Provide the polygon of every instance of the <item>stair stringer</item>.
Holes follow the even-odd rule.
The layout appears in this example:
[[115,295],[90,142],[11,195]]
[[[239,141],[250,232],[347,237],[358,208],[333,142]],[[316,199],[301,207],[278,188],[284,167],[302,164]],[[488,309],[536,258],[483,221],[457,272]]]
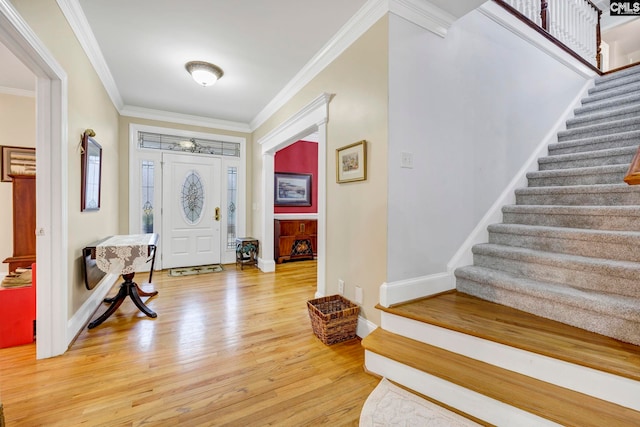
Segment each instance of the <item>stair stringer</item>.
[[515,425],[523,427],[552,426],[560,425],[553,422],[468,389],[422,371],[403,364],[365,349],[365,366],[368,371],[389,379],[422,394],[494,425]]
[[[382,311],[381,316],[381,327],[386,331],[418,341],[511,371],[519,373],[549,383],[636,410],[640,412],[640,401],[637,397],[640,393],[640,381],[635,380],[520,349],[452,330]],[[402,384],[426,395],[434,396],[430,393],[425,393],[408,384],[398,381]],[[452,406],[468,412],[456,404]],[[386,371],[392,367],[385,367]],[[365,360],[365,365],[369,368]]]

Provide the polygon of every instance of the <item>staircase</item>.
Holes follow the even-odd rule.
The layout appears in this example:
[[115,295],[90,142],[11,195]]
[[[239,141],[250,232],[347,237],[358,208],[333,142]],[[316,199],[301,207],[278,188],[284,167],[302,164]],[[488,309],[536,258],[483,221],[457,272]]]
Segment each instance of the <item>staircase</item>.
[[549,146],[549,156],[539,159],[539,171],[528,174],[529,187],[516,190],[516,205],[503,207],[504,223],[489,226],[489,243],[473,247],[474,265],[456,269],[457,289],[462,292],[628,342],[640,345],[640,220],[640,186],[627,186],[623,178],[640,143],[640,66],[610,76],[599,78],[580,108],[575,110],[575,117],[567,121],[567,130],[558,133],[558,143]]
[[455,270],[458,290],[389,308],[382,307],[382,326],[363,340],[366,369],[492,425],[594,425],[640,425],[640,224],[640,186],[628,186],[622,180],[640,143],[640,66],[599,78],[558,137],[558,142],[549,146],[549,156],[539,159],[539,170],[528,174],[529,187],[516,190],[516,205],[503,207],[503,223],[489,226],[489,243],[473,246],[474,264]]

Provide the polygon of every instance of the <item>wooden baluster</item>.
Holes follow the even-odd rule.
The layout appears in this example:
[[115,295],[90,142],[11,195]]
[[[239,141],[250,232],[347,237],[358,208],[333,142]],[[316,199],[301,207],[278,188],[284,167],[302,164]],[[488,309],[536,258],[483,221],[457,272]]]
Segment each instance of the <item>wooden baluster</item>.
[[541,23],[541,27],[547,31],[550,32],[549,18],[548,4],[547,0],[541,0],[541,8],[540,15]]

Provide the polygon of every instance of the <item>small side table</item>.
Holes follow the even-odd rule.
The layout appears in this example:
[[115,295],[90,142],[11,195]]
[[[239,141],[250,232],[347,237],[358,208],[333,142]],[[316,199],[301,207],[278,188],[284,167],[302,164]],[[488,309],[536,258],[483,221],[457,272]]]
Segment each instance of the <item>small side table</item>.
[[242,270],[245,265],[253,265],[257,266],[258,261],[257,260],[259,249],[259,244],[258,240],[252,237],[244,237],[240,238],[236,238],[236,267],[240,264]]

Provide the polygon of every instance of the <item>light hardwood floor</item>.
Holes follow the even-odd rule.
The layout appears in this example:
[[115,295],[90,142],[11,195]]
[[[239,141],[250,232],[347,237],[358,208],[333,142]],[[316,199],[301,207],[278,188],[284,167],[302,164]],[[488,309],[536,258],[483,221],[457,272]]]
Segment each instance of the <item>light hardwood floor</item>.
[[[362,405],[380,379],[363,372],[363,351],[359,339],[326,347],[312,333],[305,302],[315,294],[315,261],[305,261],[278,265],[276,273],[262,273],[252,267],[237,271],[234,265],[225,266],[224,272],[174,278],[165,271],[154,274],[153,286],[143,285],[143,289],[155,288],[160,294],[147,302],[159,315],[156,319],[147,318],[128,300],[103,324],[92,330],[84,329],[66,354],[55,358],[36,361],[34,344],[0,350],[0,389],[7,426],[198,426],[223,425],[254,426],[357,425]],[[136,279],[141,280],[146,276],[139,274]],[[104,310],[101,306],[94,318]]]

